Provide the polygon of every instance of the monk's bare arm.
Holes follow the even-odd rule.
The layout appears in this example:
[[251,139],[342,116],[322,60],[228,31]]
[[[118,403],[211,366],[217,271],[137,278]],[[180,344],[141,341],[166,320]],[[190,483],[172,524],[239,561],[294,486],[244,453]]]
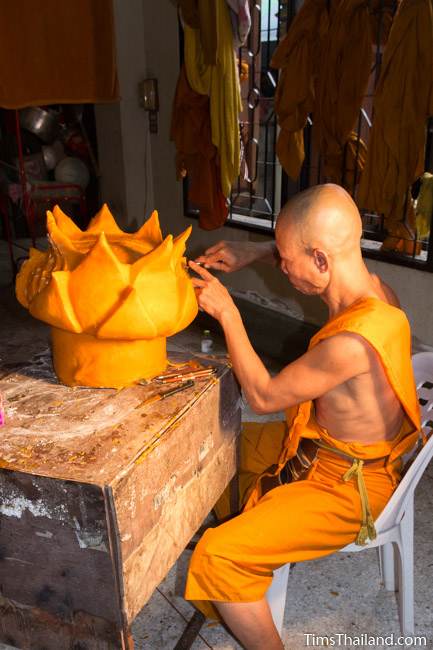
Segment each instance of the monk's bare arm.
[[265,413],[278,411],[307,400],[321,396],[351,378],[368,371],[371,365],[366,342],[358,335],[343,333],[325,340],[309,351],[296,361],[285,368],[275,377],[271,376],[252,347],[242,322],[241,317],[226,288],[208,271],[190,261],[190,266],[200,277],[192,280],[196,290],[200,306],[220,322],[224,331],[227,345],[235,373],[245,393],[250,406],[258,413]]
[[371,369],[371,363],[368,345],[361,337],[347,333],[339,334],[320,343],[294,362],[290,364],[274,377],[270,375],[253,349],[244,328],[239,313],[225,316],[221,321],[226,337],[226,341],[235,373],[243,389],[248,402],[255,413],[264,414],[280,411],[305,401],[316,399],[352,378],[367,372]]
[[199,262],[207,268],[227,272],[231,272],[239,270],[250,264],[258,261],[267,263],[274,266],[279,264],[279,255],[274,241],[262,242],[237,242],[221,241],[206,250],[204,254],[197,258],[196,262]]

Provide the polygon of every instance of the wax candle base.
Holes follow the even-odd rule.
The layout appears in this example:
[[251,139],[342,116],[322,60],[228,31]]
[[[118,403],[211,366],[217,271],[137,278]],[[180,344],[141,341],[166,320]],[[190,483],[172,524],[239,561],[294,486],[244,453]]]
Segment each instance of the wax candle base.
[[60,381],[68,386],[81,386],[115,388],[120,388],[137,383],[140,379],[152,377],[164,371],[167,365],[166,346],[166,338],[161,337],[150,340],[142,340],[100,339],[84,333],[78,334],[52,327],[51,334],[54,369]]

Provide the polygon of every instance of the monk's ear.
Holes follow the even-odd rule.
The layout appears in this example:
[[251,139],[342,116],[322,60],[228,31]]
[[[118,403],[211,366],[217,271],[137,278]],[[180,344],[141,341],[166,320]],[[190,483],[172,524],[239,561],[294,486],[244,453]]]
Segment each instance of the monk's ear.
[[319,249],[314,249],[313,252],[313,256],[315,264],[318,270],[322,273],[323,273],[327,272],[329,267],[328,260],[326,253],[322,251]]

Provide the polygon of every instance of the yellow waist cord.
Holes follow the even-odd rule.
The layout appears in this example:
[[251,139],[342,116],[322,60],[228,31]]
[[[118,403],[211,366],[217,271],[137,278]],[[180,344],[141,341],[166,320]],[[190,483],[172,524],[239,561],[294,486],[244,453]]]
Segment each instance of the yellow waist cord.
[[[370,508],[367,489],[366,488],[363,472],[364,461],[354,457],[342,451],[332,447],[318,440],[314,439],[314,443],[319,447],[330,452],[337,454],[353,462],[351,466],[342,477],[345,482],[349,481],[352,477],[356,476],[358,489],[360,496],[362,512],[362,520],[360,530],[355,541],[356,544],[362,546],[366,545],[367,541],[376,539],[377,535],[372,514]],[[379,458],[370,460],[383,460],[387,456]]]

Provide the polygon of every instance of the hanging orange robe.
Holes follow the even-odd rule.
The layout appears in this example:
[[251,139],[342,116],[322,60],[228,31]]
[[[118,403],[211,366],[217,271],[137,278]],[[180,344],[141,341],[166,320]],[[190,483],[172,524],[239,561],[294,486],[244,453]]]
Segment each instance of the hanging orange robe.
[[292,22],[288,32],[275,51],[270,65],[281,70],[275,96],[275,108],[280,128],[277,144],[277,155],[285,171],[293,180],[297,181],[304,158],[304,127],[311,112],[314,125],[313,130],[322,158],[326,179],[343,185],[352,191],[359,180],[365,164],[366,146],[354,131],[371,71],[372,59],[372,45],[379,38],[382,44],[386,42],[392,19],[392,0],[374,0],[370,3],[365,0],[306,0]]
[[[420,417],[410,355],[410,328],[403,311],[374,298],[366,298],[358,301],[323,327],[311,340],[310,348],[327,338],[342,332],[353,332],[365,338],[378,354],[390,383],[400,401],[406,417],[400,432],[393,440],[371,444],[343,442],[332,437],[328,431],[318,425],[312,414],[312,402],[305,402],[287,412],[287,422],[249,423],[244,428],[241,449],[239,487],[241,502],[245,504],[242,514],[213,529],[208,529],[197,546],[191,560],[185,594],[206,616],[219,618],[211,601],[234,602],[250,602],[262,599],[271,583],[273,571],[284,564],[318,558],[335,552],[358,538],[364,513],[354,461],[365,461],[362,473],[372,518],[376,519],[391,496],[400,478],[401,456],[414,446],[419,439]],[[320,449],[305,479],[279,486],[263,495],[262,483],[265,476],[278,475],[286,463],[296,452],[301,437],[316,438],[329,448]],[[371,525],[367,533],[372,536]]]
[[[325,173],[330,181],[342,183],[352,189],[354,178],[353,170],[356,163],[358,179],[362,170],[365,156],[365,144],[361,141],[354,147],[351,131],[355,124],[370,71],[372,50],[371,45],[370,17],[365,0],[337,0],[328,6],[324,0],[307,0],[296,15],[287,34],[276,49],[270,65],[281,70],[275,97],[275,109],[281,130],[277,142],[277,155],[285,171],[293,180],[297,180],[304,160],[304,131],[309,113],[313,113],[314,130],[323,159]],[[352,47],[355,40],[357,47]]]
[[293,20],[285,37],[279,44],[274,53],[270,64],[272,68],[280,69],[280,74],[275,96],[275,110],[280,128],[276,149],[276,153],[285,172],[294,180],[298,178],[305,155],[304,148],[304,136],[303,132],[309,113],[313,110],[314,100],[314,88],[313,75],[316,63],[316,55],[319,25],[321,20],[327,20],[326,0],[306,0]]
[[[184,63],[188,83],[195,92],[209,96],[212,142],[218,150],[222,193],[229,198],[234,183],[239,173],[240,158],[239,114],[242,109],[238,71],[234,49],[229,9],[225,0],[213,0],[215,4],[214,10],[216,23],[217,45],[215,65],[207,65],[206,60],[206,53],[202,46],[201,30],[191,29],[186,23],[184,27]],[[205,14],[201,13],[208,23],[214,15],[209,9]],[[211,3],[199,3],[200,12],[201,11]]]
[[[356,145],[357,137],[352,131],[355,127],[366,90],[372,63],[372,45],[371,20],[368,4],[363,0],[341,0],[332,4],[329,16],[329,25],[325,33],[319,40],[320,46],[318,56],[320,63],[316,80],[316,97],[313,118],[316,127],[325,175],[328,181],[340,183],[352,191],[362,172],[365,159],[365,145],[361,140]],[[356,165],[356,177],[353,171]]]
[[186,173],[189,179],[188,198],[199,210],[199,226],[206,230],[212,230],[223,226],[228,216],[228,205],[221,188],[219,161],[217,148],[212,143],[210,114],[209,109],[209,99],[207,95],[197,93],[191,88],[187,80],[183,65],[179,75],[173,106],[170,137],[176,144],[176,167],[178,180]]
[[[360,207],[383,213],[385,217],[385,226],[391,238],[391,242],[385,242],[385,248],[398,248],[398,238],[414,239],[415,218],[409,195],[410,185],[424,172],[424,160],[427,118],[433,114],[433,9],[431,0],[403,0],[393,22],[384,55],[379,82],[375,92],[373,111],[374,115],[365,170],[360,185],[357,202]],[[413,246],[407,251],[412,252]]]

